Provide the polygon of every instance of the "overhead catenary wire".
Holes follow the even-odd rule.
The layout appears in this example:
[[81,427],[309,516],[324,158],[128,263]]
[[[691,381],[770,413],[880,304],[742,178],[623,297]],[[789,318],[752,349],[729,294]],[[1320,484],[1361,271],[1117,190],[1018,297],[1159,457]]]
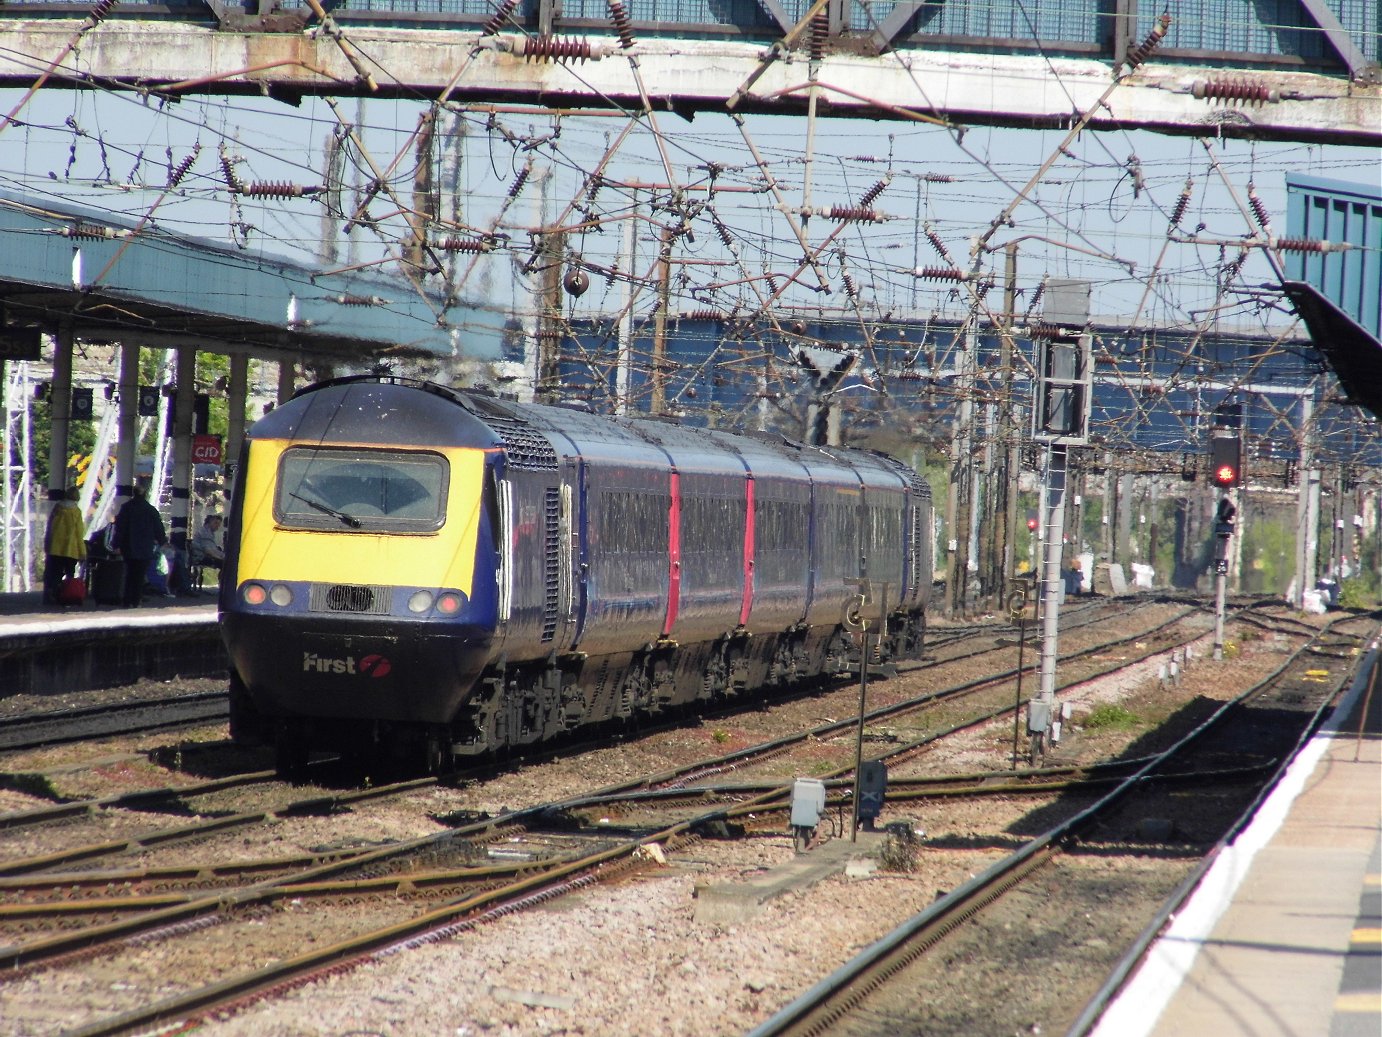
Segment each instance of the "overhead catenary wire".
[[[648,134],[656,175],[648,178],[670,184],[691,180],[675,159],[684,154],[700,165],[716,164],[724,170],[716,176],[722,184],[758,185],[769,204],[746,208],[738,203],[750,196],[723,199],[699,209],[672,190],[665,220],[689,232],[679,236],[677,248],[688,261],[678,269],[684,291],[696,291],[702,301],[725,313],[741,307],[743,293],[750,296],[758,317],[780,334],[786,317],[799,310],[845,308],[866,342],[872,342],[872,320],[906,302],[902,309],[949,310],[957,320],[965,319],[967,311],[977,307],[985,322],[993,318],[982,301],[971,296],[953,296],[948,286],[920,284],[906,273],[916,264],[887,262],[888,250],[910,244],[914,222],[910,215],[899,228],[853,221],[845,232],[815,222],[797,234],[791,205],[777,207],[797,185],[788,183],[794,162],[802,161],[801,153],[778,143],[772,134],[748,119],[730,130],[740,136],[747,162],[726,161],[725,138],[701,132],[670,135],[653,127],[636,110],[626,113],[625,131],[612,146],[581,147],[581,129],[566,119],[560,140],[547,139],[548,129],[534,132],[517,125],[511,128],[500,122],[488,126],[448,99],[448,106],[479,131],[476,140],[504,140],[504,150],[516,158],[524,148],[568,174],[583,187],[568,196],[575,203],[584,192],[585,183],[599,183],[613,164],[645,161],[626,146]],[[1189,313],[1218,298],[1221,308],[1234,304],[1229,294],[1244,285],[1248,267],[1233,269],[1209,255],[1199,267],[1204,272],[1191,277],[1171,296],[1165,296],[1168,280],[1160,275],[1168,270],[1194,274],[1196,264],[1137,263],[1137,274],[1129,278],[1125,248],[1141,246],[1142,241],[1123,233],[1114,249],[1101,244],[1092,248],[1088,268],[1101,283],[1136,282],[1143,297],[1128,331],[1137,331],[1150,296],[1166,300],[1169,325],[1196,326]],[[418,215],[403,192],[412,172],[402,158],[410,153],[406,136],[402,146],[388,149],[397,156],[393,161],[374,162],[381,195],[387,185],[395,197],[372,216],[373,224],[366,229],[386,250],[380,257],[407,275],[398,243],[406,240],[409,220]],[[939,214],[928,205],[922,215],[943,242],[957,243],[969,236],[964,212],[974,213],[975,206],[992,205],[992,195],[960,180],[927,179],[954,175],[909,158],[890,159],[889,175],[909,175],[953,193]],[[490,188],[488,200],[483,193],[475,196],[470,210],[478,216],[455,230],[463,235],[474,232],[476,240],[497,242],[493,250],[473,254],[470,270],[491,269],[510,261],[523,236],[507,235],[510,221],[501,189]],[[238,216],[231,222],[244,229],[252,221],[259,240],[297,249],[307,236],[293,229],[293,205],[317,205],[309,196],[261,199],[268,204],[246,217]],[[812,190],[823,201],[833,199],[839,205],[868,209],[850,189],[857,172],[865,170],[880,157],[845,154],[834,156],[834,162],[813,162]],[[624,218],[617,212],[628,196],[608,201],[603,188],[589,203],[590,213],[577,224],[588,239],[584,249],[592,266],[622,276],[600,231]],[[1060,149],[1047,172],[1057,172],[1070,163],[1088,182],[1101,183],[1109,194],[1129,178],[1126,161],[1113,158],[1102,144],[1104,135],[1090,133],[1086,138],[1098,143],[1097,152],[1072,158]],[[1118,148],[1119,154],[1136,153],[1146,187],[1136,202],[1150,211],[1171,212],[1170,197],[1163,199],[1160,187],[1174,184],[1174,192],[1192,169],[1167,170],[1166,161],[1148,158],[1135,148]],[[248,164],[237,167],[244,184],[313,183],[309,175],[285,177],[273,168],[248,168],[291,157],[263,153],[238,134],[233,137],[232,150],[248,154]],[[971,168],[997,174],[996,182],[1012,181],[1011,171],[1022,168],[1020,161],[1007,166],[976,149],[973,135],[955,150]],[[1051,201],[1035,189],[1012,213],[1020,220],[1023,205],[1055,216],[1056,227],[1075,228],[1076,204],[1066,203],[1066,210],[1054,209]],[[243,204],[227,186],[220,188],[194,169],[191,181],[195,190],[217,194],[236,205]],[[713,262],[731,262],[742,269],[734,285],[724,287]],[[193,199],[180,189],[161,203],[160,216],[171,206],[185,208]],[[105,133],[87,139],[133,158],[137,149],[122,148]],[[1160,250],[1195,249],[1194,243],[1172,243],[1162,234],[1154,244]],[[350,157],[368,171],[371,165],[367,151],[351,143]],[[818,261],[834,256],[834,265],[797,270],[804,256]],[[1048,262],[1033,254],[1033,289]],[[304,174],[312,169],[306,146],[294,163]],[[959,131],[945,128],[931,129],[929,125],[917,134],[934,132],[954,140]],[[753,278],[758,270],[771,271],[777,282],[770,290],[765,280]],[[30,174],[18,177],[20,187],[46,186]],[[568,204],[565,214],[550,224],[552,230],[566,226],[573,210]],[[1086,229],[1072,233],[1070,241],[1090,246]],[[330,121],[310,118],[306,122],[317,127],[330,127]],[[364,148],[370,146],[364,127],[356,131]],[[572,305],[570,317],[579,320],[583,308]],[[441,220],[433,221],[439,236],[448,229]],[[740,254],[735,256],[721,232],[732,240]],[[1243,315],[1252,316],[1252,303],[1244,303]],[[1219,213],[1230,213],[1236,206],[1220,206]],[[485,211],[483,203],[489,206],[489,219],[477,215]],[[1114,268],[1111,273],[1099,270],[1100,263]],[[876,183],[875,172],[861,183]],[[8,170],[0,169],[0,176],[11,178]],[[370,60],[367,51],[359,51],[364,61]],[[285,111],[281,118],[300,118]],[[136,215],[147,211],[147,205],[135,210]],[[829,212],[830,204],[815,207]],[[1058,247],[1072,253],[1068,243]],[[858,151],[857,142],[847,150]],[[810,274],[803,285],[802,273]]]

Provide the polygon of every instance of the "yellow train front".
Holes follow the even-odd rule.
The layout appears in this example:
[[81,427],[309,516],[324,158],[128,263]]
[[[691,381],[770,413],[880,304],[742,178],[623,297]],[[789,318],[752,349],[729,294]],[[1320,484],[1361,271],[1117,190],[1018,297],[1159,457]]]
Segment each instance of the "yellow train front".
[[371,755],[379,749],[436,767],[450,754],[449,725],[492,655],[497,611],[494,468],[502,456],[493,431],[458,405],[448,392],[373,377],[340,379],[312,386],[256,423],[247,438],[233,490],[220,597],[223,636],[231,660],[231,727],[234,738],[276,741],[281,770],[297,770],[312,746]]

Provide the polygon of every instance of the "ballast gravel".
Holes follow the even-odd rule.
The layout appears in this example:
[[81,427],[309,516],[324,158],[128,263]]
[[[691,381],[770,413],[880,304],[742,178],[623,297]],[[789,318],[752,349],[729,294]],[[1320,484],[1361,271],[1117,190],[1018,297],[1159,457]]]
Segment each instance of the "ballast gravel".
[[[699,841],[668,855],[666,863],[437,940],[350,963],[330,976],[196,1022],[195,1032],[213,1037],[520,1037],[561,1034],[606,1037],[729,1037],[746,1033],[865,947],[1009,851],[993,834],[1011,832],[1031,806],[1019,798],[994,797],[946,807],[946,839],[924,844],[915,872],[856,869],[779,896],[740,920],[712,924],[696,919],[697,886],[750,881],[796,856],[788,832],[734,842]],[[96,963],[36,974],[0,988],[0,1019],[10,1016],[16,1037],[55,1034],[109,1015],[135,993],[115,958]],[[1159,660],[1154,659],[1063,694],[1079,716],[1101,702],[1127,701],[1133,709],[1166,715],[1190,697],[1231,695],[1230,663],[1215,664],[1214,677],[1196,675],[1197,663],[1177,686],[1158,679]],[[474,791],[483,810],[560,797],[658,767],[655,760],[630,746],[609,754],[606,772],[574,775],[560,766],[515,772]],[[960,772],[1007,767],[1012,725],[1009,719],[960,736],[926,759],[927,770]],[[1109,732],[1071,738],[1068,753],[1090,759],[1113,757],[1145,731]],[[924,829],[929,808],[889,811],[884,820],[906,817]],[[110,995],[107,1006],[88,1003],[94,972]],[[702,732],[681,749],[692,760],[706,755]],[[371,838],[388,838],[387,817],[371,814]],[[419,818],[414,814],[398,817],[398,835],[415,833]],[[1268,638],[1244,647],[1244,657],[1277,649]],[[149,1003],[159,996],[145,986],[135,1003]],[[161,987],[168,994],[180,986],[175,971]],[[19,1023],[4,1007],[24,1005]],[[166,963],[175,970],[178,953],[169,946]],[[801,705],[804,713],[824,708],[820,702]],[[18,807],[8,792],[0,809]]]

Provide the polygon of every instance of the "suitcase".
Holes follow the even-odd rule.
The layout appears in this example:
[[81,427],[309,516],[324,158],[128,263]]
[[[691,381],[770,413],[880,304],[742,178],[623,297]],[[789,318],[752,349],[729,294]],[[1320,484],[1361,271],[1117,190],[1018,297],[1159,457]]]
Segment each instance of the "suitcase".
[[124,584],[124,563],[117,559],[96,562],[92,569],[92,597],[97,604],[110,605],[118,605],[122,603]]
[[84,603],[86,594],[86,588],[85,581],[79,577],[72,577],[62,581],[58,586],[56,594],[57,602],[61,605],[80,605]]

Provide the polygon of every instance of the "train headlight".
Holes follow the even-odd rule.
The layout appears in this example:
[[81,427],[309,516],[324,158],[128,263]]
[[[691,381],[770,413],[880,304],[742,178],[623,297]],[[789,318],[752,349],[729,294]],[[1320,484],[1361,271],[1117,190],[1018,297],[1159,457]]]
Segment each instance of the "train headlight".
[[243,599],[248,604],[254,606],[262,605],[268,599],[268,594],[266,590],[262,585],[255,583],[250,583],[245,586],[242,592]]
[[433,595],[430,591],[424,590],[418,590],[411,595],[408,600],[408,609],[415,614],[420,614],[429,610],[433,603]]
[[465,600],[464,595],[455,591],[446,591],[438,596],[436,607],[438,612],[447,615],[453,615],[459,612]]
[[281,584],[275,584],[272,588],[269,594],[270,600],[276,605],[280,607],[285,607],[291,604],[293,600],[293,592],[287,585]]

